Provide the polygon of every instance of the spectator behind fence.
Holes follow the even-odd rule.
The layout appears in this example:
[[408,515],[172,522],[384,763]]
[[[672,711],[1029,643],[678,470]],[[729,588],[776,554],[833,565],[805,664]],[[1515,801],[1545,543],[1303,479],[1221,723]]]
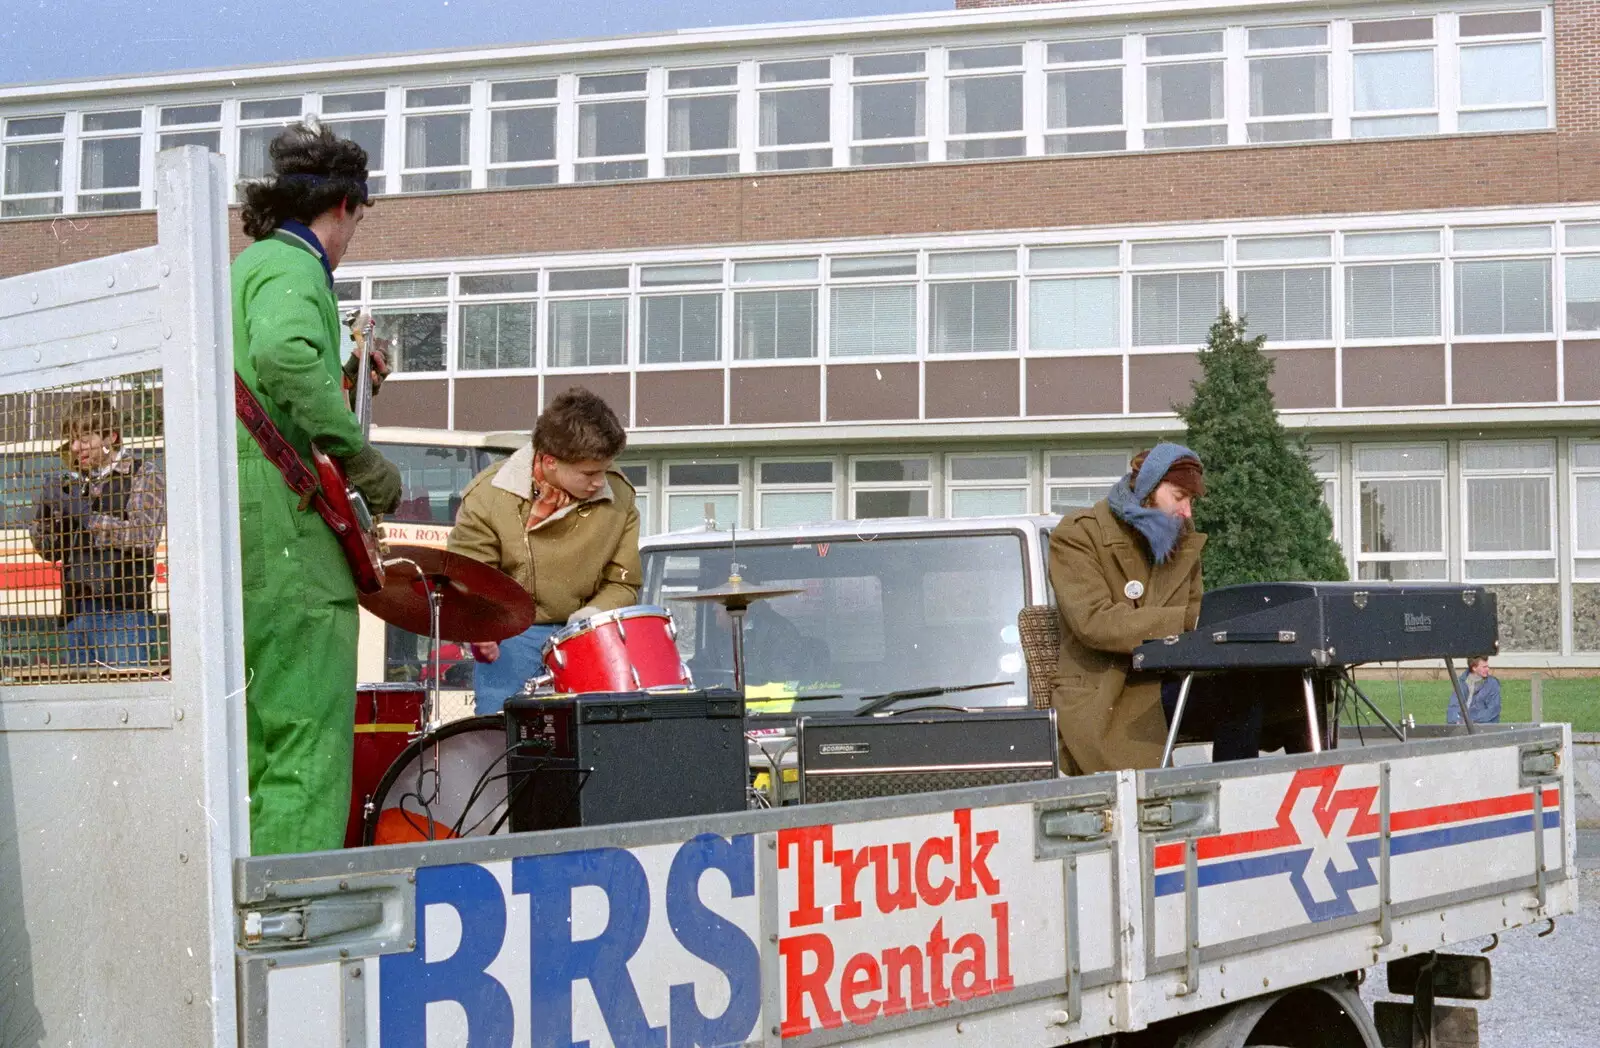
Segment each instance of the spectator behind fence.
[[154,462],[122,447],[122,420],[111,397],[92,392],[73,399],[63,421],[61,454],[67,469],[47,479],[28,528],[34,547],[43,560],[61,563],[61,616],[66,622],[66,662],[70,665],[132,666],[149,663],[157,627],[150,609],[157,548],[165,521],[165,477]]
[[1487,656],[1476,656],[1469,659],[1468,668],[1460,677],[1460,693],[1453,690],[1447,709],[1447,724],[1461,724],[1460,694],[1465,694],[1468,712],[1473,723],[1499,723],[1501,715],[1501,691],[1499,679],[1491,675]]

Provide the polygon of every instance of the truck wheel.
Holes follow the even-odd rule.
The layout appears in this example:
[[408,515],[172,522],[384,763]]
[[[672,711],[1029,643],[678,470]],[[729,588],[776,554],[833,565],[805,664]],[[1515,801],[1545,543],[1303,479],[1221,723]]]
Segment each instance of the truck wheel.
[[1381,1048],[1371,1016],[1350,979],[1330,979],[1212,1010],[1199,1017],[1201,1021],[1178,1038],[1173,1048]]

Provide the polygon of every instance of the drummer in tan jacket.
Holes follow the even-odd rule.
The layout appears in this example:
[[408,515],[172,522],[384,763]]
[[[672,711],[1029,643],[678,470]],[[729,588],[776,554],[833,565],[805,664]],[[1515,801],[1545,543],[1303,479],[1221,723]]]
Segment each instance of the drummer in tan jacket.
[[626,434],[615,414],[601,398],[585,389],[571,389],[551,402],[535,423],[532,444],[479,474],[467,487],[448,544],[449,550],[498,568],[522,585],[534,602],[534,626],[500,643],[473,644],[475,705],[478,715],[498,713],[506,700],[542,670],[541,649],[546,640],[565,625],[635,603],[642,578],[639,549],[640,526],[633,487],[611,465],[626,446]]

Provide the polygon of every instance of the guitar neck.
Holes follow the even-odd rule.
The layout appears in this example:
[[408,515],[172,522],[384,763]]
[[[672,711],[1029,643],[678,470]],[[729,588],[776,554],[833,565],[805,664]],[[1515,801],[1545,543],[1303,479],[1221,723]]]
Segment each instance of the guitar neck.
[[355,338],[354,353],[360,358],[354,390],[354,409],[364,444],[370,441],[372,386],[371,370],[367,355],[372,344],[373,322],[369,319]]

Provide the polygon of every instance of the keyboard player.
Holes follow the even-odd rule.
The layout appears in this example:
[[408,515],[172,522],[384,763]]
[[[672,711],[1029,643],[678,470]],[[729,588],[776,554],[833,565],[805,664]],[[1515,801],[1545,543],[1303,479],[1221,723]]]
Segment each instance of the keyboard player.
[[1201,552],[1206,538],[1192,527],[1192,504],[1205,493],[1203,465],[1193,450],[1165,441],[1134,457],[1129,470],[1094,507],[1068,514],[1051,533],[1049,567],[1061,622],[1062,638],[1052,701],[1057,713],[1063,767],[1077,775],[1121,768],[1155,768],[1161,760],[1166,727],[1160,675],[1131,672],[1131,652],[1146,639],[1180,633],[1197,625],[1202,595]]

